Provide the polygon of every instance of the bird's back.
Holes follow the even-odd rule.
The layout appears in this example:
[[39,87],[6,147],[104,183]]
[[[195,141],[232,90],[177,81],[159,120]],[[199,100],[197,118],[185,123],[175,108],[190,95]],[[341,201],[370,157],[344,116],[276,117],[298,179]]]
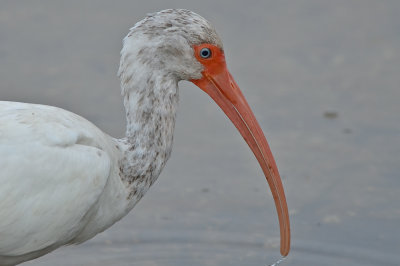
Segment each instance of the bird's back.
[[17,263],[21,259],[32,254],[36,257],[41,255],[41,250],[45,253],[62,245],[73,241],[91,220],[96,213],[95,207],[104,190],[109,177],[112,162],[105,146],[109,141],[109,137],[83,118],[65,110],[54,107],[22,103],[0,101],[0,245],[0,265]]

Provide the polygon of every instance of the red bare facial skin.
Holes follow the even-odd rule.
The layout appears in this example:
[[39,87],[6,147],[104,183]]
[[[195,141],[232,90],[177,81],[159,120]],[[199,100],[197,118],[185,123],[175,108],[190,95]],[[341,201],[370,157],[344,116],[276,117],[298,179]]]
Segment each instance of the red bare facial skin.
[[[290,250],[290,224],[287,203],[281,179],[273,156],[262,130],[241,91],[227,68],[224,53],[220,48],[210,44],[200,44],[193,47],[196,58],[204,67],[202,74],[202,78],[197,80],[191,80],[193,83],[204,91],[215,101],[236,127],[256,157],[261,167],[269,185],[274,199],[279,220],[281,240],[281,246],[280,251],[283,256],[287,256]],[[204,48],[208,48],[211,53],[210,57],[204,58],[200,54]]]

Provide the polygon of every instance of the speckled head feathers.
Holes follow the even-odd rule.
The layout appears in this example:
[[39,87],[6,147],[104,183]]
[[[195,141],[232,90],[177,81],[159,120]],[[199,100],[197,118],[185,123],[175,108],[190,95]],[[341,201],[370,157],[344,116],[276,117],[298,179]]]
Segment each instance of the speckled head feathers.
[[[124,44],[121,54],[121,61],[119,73],[122,83],[134,75],[140,75],[138,69],[142,70],[163,72],[164,76],[172,76],[179,80],[184,80],[197,79],[201,78],[202,65],[195,58],[193,52],[193,45],[208,43],[212,44],[222,49],[222,42],[213,26],[205,19],[192,11],[181,9],[168,9],[162,11],[150,14],[131,28],[129,33],[124,39]],[[135,71],[129,71],[129,68],[135,64]]]
[[199,15],[191,11],[183,9],[167,9],[162,11],[150,14],[144,19],[136,24],[131,30],[130,35],[140,32],[141,33],[152,37],[159,36],[166,36],[170,35],[175,36],[179,35],[186,39],[191,45],[206,43],[210,43],[222,48],[222,43],[212,24]]

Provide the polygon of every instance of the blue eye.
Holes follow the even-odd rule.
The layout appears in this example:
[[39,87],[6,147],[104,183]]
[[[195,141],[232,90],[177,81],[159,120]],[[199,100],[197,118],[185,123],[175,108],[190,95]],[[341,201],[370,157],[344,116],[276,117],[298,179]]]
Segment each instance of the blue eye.
[[208,48],[202,48],[200,51],[200,56],[205,59],[210,58],[212,53],[211,54],[211,50]]

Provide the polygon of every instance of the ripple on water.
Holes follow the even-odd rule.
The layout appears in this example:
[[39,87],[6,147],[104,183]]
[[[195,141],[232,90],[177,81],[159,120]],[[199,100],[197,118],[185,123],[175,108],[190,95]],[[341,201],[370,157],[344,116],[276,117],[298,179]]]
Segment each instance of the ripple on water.
[[[131,239],[111,243],[95,242],[86,244],[84,255],[89,258],[84,265],[131,265],[152,266],[156,265],[171,266],[182,266],[190,265],[194,266],[207,265],[230,265],[234,266],[253,265],[272,265],[281,258],[279,251],[279,239],[275,238],[270,243],[257,238],[235,233],[224,233],[216,232],[212,234],[201,232],[186,231],[179,234],[175,232],[142,232]],[[374,265],[399,265],[400,257],[396,254],[385,254],[384,252],[337,244],[307,241],[293,239],[293,244],[291,252],[287,258],[278,265],[324,265],[328,266],[339,265],[357,266]],[[89,255],[92,251],[98,253],[94,256]],[[99,249],[102,251],[99,256]]]

